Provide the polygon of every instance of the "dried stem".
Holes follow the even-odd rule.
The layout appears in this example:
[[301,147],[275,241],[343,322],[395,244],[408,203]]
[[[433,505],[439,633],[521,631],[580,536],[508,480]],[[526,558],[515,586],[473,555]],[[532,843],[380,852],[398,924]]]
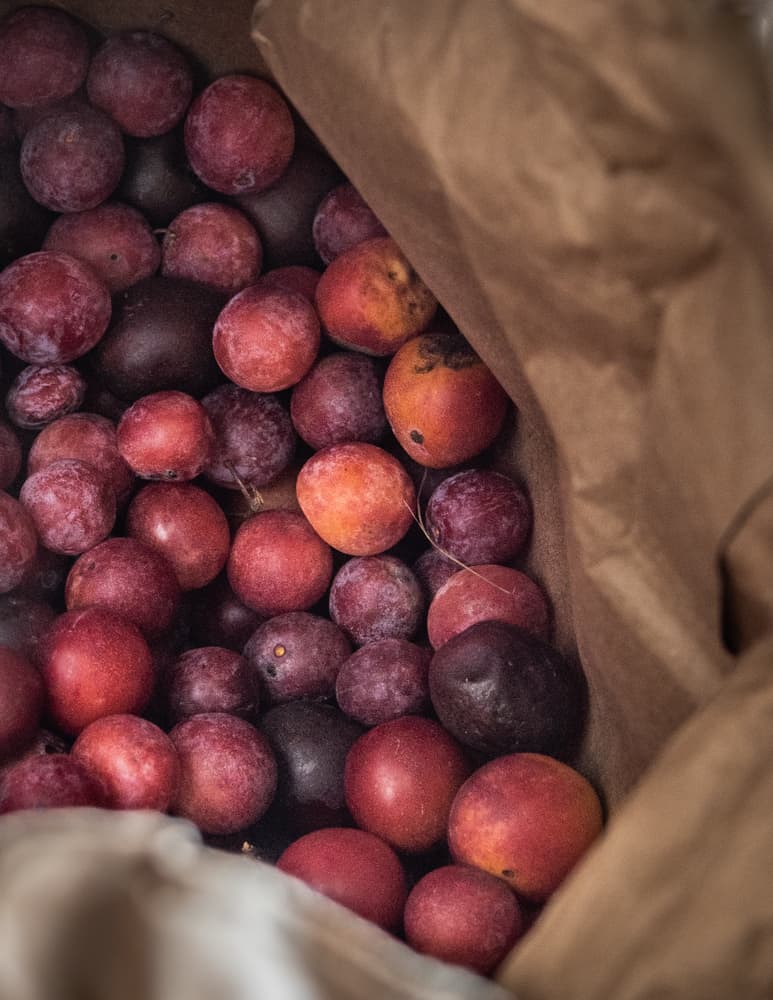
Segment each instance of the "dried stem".
[[225,467],[230,471],[242,494],[247,502],[252,513],[257,513],[261,511],[266,504],[261,494],[256,487],[247,485],[238,474],[231,462],[225,462]]

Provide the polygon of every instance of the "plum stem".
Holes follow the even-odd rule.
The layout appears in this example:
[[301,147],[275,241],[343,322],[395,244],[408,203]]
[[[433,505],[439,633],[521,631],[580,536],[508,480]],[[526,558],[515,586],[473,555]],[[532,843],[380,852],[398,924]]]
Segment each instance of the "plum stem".
[[237,484],[242,494],[247,502],[252,513],[257,513],[261,511],[266,504],[261,494],[256,487],[248,486],[237,473],[234,466],[231,462],[225,462],[224,465],[229,470]]

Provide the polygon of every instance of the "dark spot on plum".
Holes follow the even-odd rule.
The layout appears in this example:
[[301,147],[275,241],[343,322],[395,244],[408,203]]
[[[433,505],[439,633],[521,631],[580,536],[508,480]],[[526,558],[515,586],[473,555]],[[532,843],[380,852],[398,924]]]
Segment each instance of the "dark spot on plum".
[[110,255],[110,260],[115,261],[119,260],[119,256],[117,253],[113,253],[111,254]]
[[514,878],[515,874],[514,870],[508,869],[504,869],[501,873],[502,877],[509,879]]
[[417,444],[422,445],[424,440],[423,435],[419,431],[415,429],[410,432],[410,439]]
[[265,669],[268,676],[272,677],[276,677],[277,673],[277,667],[273,664],[268,664]]

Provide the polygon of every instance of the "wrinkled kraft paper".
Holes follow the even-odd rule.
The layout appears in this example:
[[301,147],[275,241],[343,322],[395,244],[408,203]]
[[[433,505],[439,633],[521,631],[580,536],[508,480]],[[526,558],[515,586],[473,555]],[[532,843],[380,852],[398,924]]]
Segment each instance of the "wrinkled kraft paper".
[[[253,32],[263,63],[249,50],[249,4],[231,1],[212,11],[170,2],[163,12],[143,0],[131,5],[72,3],[69,8],[104,27],[155,26],[185,44],[213,71],[267,67],[379,215],[517,403],[519,424],[501,460],[528,481],[536,513],[530,567],[552,595],[558,644],[581,657],[590,685],[589,727],[578,765],[602,790],[611,815],[607,831],[500,971],[499,981],[522,1000],[769,997],[773,992],[773,144],[762,69],[744,20],[710,0],[388,0],[263,0],[254,11]],[[0,826],[0,923],[15,942],[17,959],[0,966],[2,996],[44,997],[42,968],[68,997],[86,983],[96,996],[223,997],[497,997],[497,987],[420,957],[271,869],[198,848],[185,826],[156,817],[88,814],[6,819]],[[91,936],[100,943],[99,961],[87,961]]]

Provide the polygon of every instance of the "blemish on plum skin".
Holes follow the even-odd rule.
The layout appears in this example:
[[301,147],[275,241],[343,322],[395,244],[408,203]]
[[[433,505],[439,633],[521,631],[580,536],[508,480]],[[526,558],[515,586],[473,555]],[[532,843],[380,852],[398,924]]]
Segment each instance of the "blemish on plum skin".
[[501,873],[503,878],[511,879],[515,876],[515,872],[510,869],[504,869]]
[[284,656],[286,653],[286,648],[281,643],[275,647],[273,651],[275,656],[280,657]]
[[420,445],[423,444],[424,439],[422,434],[417,430],[413,429],[409,435],[411,440],[415,443]]

